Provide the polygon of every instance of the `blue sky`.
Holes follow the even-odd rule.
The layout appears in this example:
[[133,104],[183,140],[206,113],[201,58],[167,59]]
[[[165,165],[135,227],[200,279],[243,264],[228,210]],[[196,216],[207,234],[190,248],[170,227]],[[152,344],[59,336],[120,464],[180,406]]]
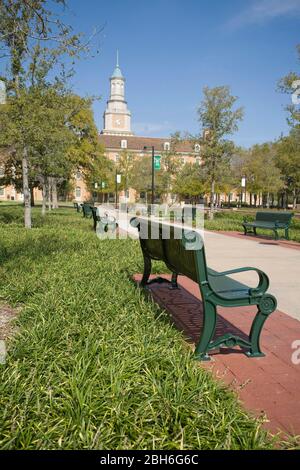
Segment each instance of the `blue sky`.
[[102,129],[102,117],[109,91],[109,77],[114,68],[117,48],[120,52],[120,66],[127,80],[126,93],[129,108],[132,113],[133,128],[138,135],[166,136],[177,130],[195,133],[199,130],[196,110],[202,98],[202,90],[204,86],[230,85],[233,94],[239,97],[239,103],[245,107],[245,118],[234,138],[237,143],[246,146],[259,142],[276,139],[282,132],[287,133],[285,106],[289,98],[275,91],[277,81],[289,71],[298,69],[296,46],[300,41],[300,0],[100,0],[68,0],[69,8],[65,15],[65,20],[76,28],[89,34],[94,27],[105,27],[98,39],[100,43],[100,53],[92,58],[76,64],[75,90],[83,95],[101,95],[102,100],[94,105],[97,126]]

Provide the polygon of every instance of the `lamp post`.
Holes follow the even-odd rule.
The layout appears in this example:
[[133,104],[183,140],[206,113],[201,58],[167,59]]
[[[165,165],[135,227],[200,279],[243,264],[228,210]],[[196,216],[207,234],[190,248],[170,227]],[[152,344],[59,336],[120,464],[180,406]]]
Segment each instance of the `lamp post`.
[[98,183],[95,182],[94,185],[95,192],[94,190],[93,195],[93,199],[94,205],[97,197]]
[[246,204],[246,176],[243,176],[241,182],[241,188],[242,186],[241,194],[241,206],[242,208],[243,198],[243,189],[244,191],[245,197],[245,201],[244,201]]
[[116,186],[115,187],[116,194],[115,201],[115,207],[117,210],[118,206],[118,184],[122,183],[121,182],[121,175],[117,173],[119,172],[116,169],[115,182]]

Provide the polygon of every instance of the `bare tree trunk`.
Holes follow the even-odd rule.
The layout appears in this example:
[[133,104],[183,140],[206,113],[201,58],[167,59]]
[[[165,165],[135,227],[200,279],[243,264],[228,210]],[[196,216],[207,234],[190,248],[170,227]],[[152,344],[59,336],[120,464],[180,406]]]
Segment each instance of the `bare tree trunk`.
[[209,219],[212,220],[214,219],[214,212],[215,194],[215,180],[213,179],[211,183],[211,187],[210,204]]
[[295,210],[297,206],[297,193],[295,188],[293,191],[293,209]]
[[288,207],[288,195],[286,190],[284,193],[284,209],[286,210]]
[[23,151],[22,162],[22,168],[23,184],[24,206],[24,220],[25,228],[31,229],[32,224],[31,217],[31,196],[29,184],[29,175],[28,154],[26,146]]
[[31,207],[34,207],[35,206],[34,193],[34,189],[31,185],[30,187],[31,201]]
[[46,214],[47,196],[47,191],[45,179],[44,180],[42,186],[42,216],[44,217]]
[[48,210],[50,213],[51,209],[51,185],[52,187],[51,182],[51,177],[48,177],[47,188]]
[[52,182],[51,186],[52,190],[52,209],[58,209],[58,205],[57,190],[57,182],[56,178],[52,178]]

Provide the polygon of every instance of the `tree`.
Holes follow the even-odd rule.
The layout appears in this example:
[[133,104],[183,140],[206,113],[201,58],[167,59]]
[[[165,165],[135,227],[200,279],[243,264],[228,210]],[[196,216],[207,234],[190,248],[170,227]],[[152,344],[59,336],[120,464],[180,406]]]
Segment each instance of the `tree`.
[[291,193],[293,197],[293,208],[296,209],[297,200],[300,194],[300,142],[297,133],[291,132],[290,136],[281,139],[276,146],[276,154],[275,159],[277,167],[279,168],[283,176],[285,185],[285,190]]
[[[288,124],[292,127],[300,125],[300,74],[296,72],[291,72],[279,81],[278,87],[279,91],[291,95],[291,102],[286,108],[288,115],[288,119],[287,117]],[[300,61],[300,45],[297,46],[298,58],[299,63]]]
[[171,198],[170,194],[175,192],[174,187],[176,177],[182,168],[182,164],[181,160],[178,156],[178,146],[183,139],[178,131],[171,136],[170,142],[170,146],[169,150],[165,150],[162,154],[161,167],[161,171],[157,172],[157,188],[163,198],[167,201]]
[[233,154],[234,146],[232,142],[225,139],[225,137],[232,134],[238,130],[238,123],[243,119],[243,108],[233,109],[238,97],[231,96],[229,87],[222,86],[214,88],[205,87],[203,91],[204,98],[198,110],[199,119],[202,129],[202,134],[206,135],[202,144],[202,158],[210,185],[210,218],[212,219],[214,214],[215,192],[216,182],[221,181],[223,173],[227,171],[229,167],[231,154]]
[[276,154],[275,145],[270,143],[266,143],[261,145],[254,145],[249,152],[245,165],[245,173],[247,177],[248,185],[248,189],[251,187],[254,192],[260,192],[266,196],[266,204],[269,209],[271,201],[270,196],[276,194],[284,185],[281,172],[280,171],[276,164]]
[[145,155],[144,157],[136,159],[134,161],[132,169],[131,184],[132,188],[136,190],[138,193],[145,192],[148,196],[148,192],[151,191],[151,181],[152,165],[151,160],[152,162],[151,156]]
[[[64,24],[47,9],[47,0],[1,0],[0,7],[0,48],[2,52],[2,57],[9,66],[9,74],[5,79],[8,92],[8,96],[19,103],[16,107],[18,111],[19,136],[21,137],[17,146],[17,153],[22,157],[22,176],[25,211],[24,212],[25,228],[31,228],[30,161],[28,136],[23,125],[22,111],[26,108],[26,90],[30,87],[35,87],[40,85],[54,68],[59,65],[59,58],[67,54],[73,57],[86,48],[81,42],[80,36],[72,33],[72,29]],[[65,0],[53,0],[58,4],[65,5]],[[66,76],[65,70],[62,63],[62,75]],[[50,47],[43,46],[47,43]]]
[[126,150],[125,149],[121,152],[119,160],[116,164],[116,171],[122,175],[121,182],[119,185],[119,189],[125,191],[125,198],[129,187],[131,186],[131,177],[134,166],[134,156]]
[[197,164],[187,163],[182,168],[180,172],[178,173],[173,186],[173,192],[177,194],[182,199],[189,198],[193,198],[195,201],[198,196],[204,196],[209,189],[205,175],[205,173],[201,167],[201,166]]
[[[112,166],[111,162],[105,157],[103,146],[99,143],[98,132],[94,119],[93,111],[91,107],[93,100],[82,98],[76,95],[72,95],[68,96],[69,104],[68,128],[75,134],[76,138],[68,150],[65,157],[71,166],[73,175],[80,170],[88,188],[92,192],[99,192],[104,193],[112,190],[113,185]],[[105,188],[102,188],[102,183],[105,183]]]

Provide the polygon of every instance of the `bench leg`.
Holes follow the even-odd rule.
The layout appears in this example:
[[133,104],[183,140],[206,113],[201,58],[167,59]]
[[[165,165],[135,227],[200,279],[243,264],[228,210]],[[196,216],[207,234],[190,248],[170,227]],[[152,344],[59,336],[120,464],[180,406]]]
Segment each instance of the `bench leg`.
[[152,265],[151,260],[145,252],[143,252],[144,264],[144,270],[143,277],[140,284],[142,288],[146,286],[150,276],[151,272]]
[[275,238],[275,240],[278,240],[279,238],[278,231],[276,230],[274,230]]
[[253,227],[253,231],[255,236],[257,236],[257,232],[256,227]]
[[171,284],[170,288],[171,290],[175,290],[179,289],[177,279],[178,281],[178,275],[175,271],[174,273],[173,271],[171,279]]
[[285,236],[286,240],[287,240],[291,239],[289,237],[289,229],[285,229]]
[[196,348],[195,353],[195,359],[203,361],[209,361],[211,360],[208,354],[209,345],[214,335],[216,327],[217,315],[216,307],[212,304],[208,302],[203,305],[204,311],[204,320],[203,329],[200,340]]
[[248,357],[261,357],[265,356],[260,347],[260,338],[263,327],[265,322],[270,314],[276,310],[277,304],[276,298],[269,294],[264,296],[263,296],[258,307],[258,311],[252,325],[249,338],[251,344],[250,351],[246,353]]
[[247,233],[247,229],[246,226],[243,225],[244,230],[244,234],[246,237]]

